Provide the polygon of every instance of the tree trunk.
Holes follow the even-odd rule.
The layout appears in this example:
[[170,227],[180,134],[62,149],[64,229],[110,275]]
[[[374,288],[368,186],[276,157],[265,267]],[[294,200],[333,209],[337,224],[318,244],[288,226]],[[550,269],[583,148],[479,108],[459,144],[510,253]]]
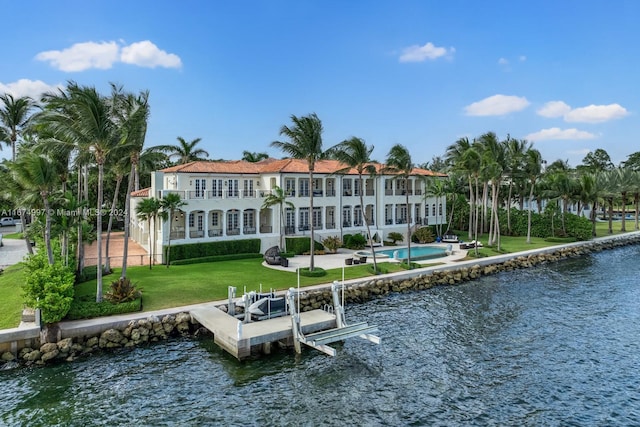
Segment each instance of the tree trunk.
[[47,253],[48,263],[53,266],[54,263],[54,258],[52,249],[51,244],[51,214],[49,205],[48,196],[43,194],[43,200],[45,211],[45,231],[44,235],[45,241],[45,245]]
[[110,212],[107,230],[105,248],[105,260],[104,273],[107,274],[111,273],[110,264],[109,250],[110,242],[110,236],[113,222],[114,212],[116,212],[116,207],[118,195],[120,187],[123,177],[122,175],[118,175],[116,182],[115,190]]
[[374,273],[377,274],[378,270],[373,239],[372,235],[371,235],[369,222],[364,205],[363,192],[364,192],[362,176],[360,173],[359,177],[360,185],[360,198],[362,213],[366,228],[372,255],[374,267]]
[[[405,187],[408,191],[405,191],[406,202],[407,216],[407,259],[408,269],[411,270],[411,218],[409,206],[409,197],[408,184],[408,180],[409,179],[405,178]],[[437,205],[435,209],[438,209]]]
[[626,224],[625,220],[626,214],[626,192],[622,192],[621,194],[622,198],[622,202],[621,215],[622,215],[621,220],[621,232],[626,232]]
[[126,276],[127,265],[128,257],[128,246],[130,230],[130,204],[131,194],[134,177],[134,163],[132,163],[131,168],[131,172],[129,175],[127,190],[125,200],[125,207],[124,230],[123,255],[121,277],[123,280]]
[[529,196],[528,217],[527,238],[526,243],[530,244],[531,242],[531,226],[532,212],[533,196],[533,192],[535,184],[535,180],[534,182],[532,179],[530,192]]
[[96,216],[97,242],[97,279],[96,298],[96,302],[102,302],[102,223],[102,217],[103,185],[104,163],[102,159],[99,159],[98,164],[98,196]]
[[311,167],[309,173],[310,205],[310,213],[309,211],[310,219],[309,223],[310,231],[310,264],[309,271],[313,271],[314,269],[315,240],[314,235],[313,212],[313,193],[312,189],[313,177],[313,171]]

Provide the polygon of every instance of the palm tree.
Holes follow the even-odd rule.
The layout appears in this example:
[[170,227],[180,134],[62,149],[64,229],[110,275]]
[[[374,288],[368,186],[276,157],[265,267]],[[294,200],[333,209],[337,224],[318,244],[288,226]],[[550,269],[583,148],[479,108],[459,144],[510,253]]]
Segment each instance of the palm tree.
[[619,168],[621,167],[614,169],[616,175],[617,189],[621,196],[621,232],[626,232],[626,211],[627,197],[628,193],[632,193],[634,188],[634,178],[635,172],[628,168]]
[[264,160],[269,158],[268,154],[263,152],[260,153],[247,151],[243,151],[243,155],[242,160],[254,163],[259,161]]
[[512,234],[511,219],[511,208],[512,194],[514,183],[519,182],[524,174],[525,160],[525,153],[531,148],[531,144],[525,140],[514,139],[508,136],[505,142],[506,148],[506,171],[509,178],[509,188],[506,206],[507,206],[507,229],[510,236]]
[[92,155],[98,167],[98,178],[96,220],[97,240],[97,271],[96,302],[102,302],[102,225],[104,165],[111,150],[118,143],[117,124],[113,119],[114,106],[118,95],[117,88],[113,87],[111,100],[98,93],[95,87],[80,86],[73,82],[69,82],[65,91],[61,90],[59,94],[49,94],[45,96],[46,100],[59,108],[55,109],[47,119],[48,125],[52,127],[52,132],[65,141],[73,141],[79,153],[79,157],[86,154]]
[[[314,112],[309,115],[300,117],[291,114],[292,127],[283,125],[280,130],[280,135],[286,136],[289,140],[288,142],[276,141],[271,142],[271,146],[278,148],[293,158],[306,160],[309,172],[309,185],[313,185],[313,176],[316,162],[324,158],[325,154],[322,150],[322,135],[323,129],[321,121]],[[315,238],[314,235],[313,212],[313,190],[309,194],[309,213],[311,217],[310,225],[310,263],[309,270],[314,271]]]
[[145,198],[137,205],[136,210],[137,217],[141,220],[148,222],[149,230],[149,243],[150,247],[149,250],[150,254],[149,261],[149,267],[152,268],[152,261],[155,255],[156,237],[156,222],[158,218],[164,219],[166,212],[163,212],[160,200],[153,198]]
[[171,236],[171,225],[173,221],[175,211],[179,209],[186,204],[180,197],[178,193],[169,193],[164,196],[160,201],[160,206],[162,210],[168,214],[169,226],[167,254],[166,255],[166,267],[169,268],[170,262]]
[[30,118],[29,113],[35,106],[34,101],[29,97],[23,97],[15,98],[10,94],[6,93],[0,96],[0,101],[2,104],[0,108],[0,140],[11,146],[12,152],[12,161],[16,161],[16,145],[21,131],[28,123]]
[[[427,180],[427,184],[425,194],[424,196],[425,200],[430,197],[435,197],[436,201],[436,205],[439,206],[443,197],[446,197],[447,192],[446,183],[444,179],[434,177]],[[442,224],[438,217],[440,209],[436,209],[436,231],[438,236],[442,236]]]
[[117,102],[117,106],[114,110],[118,119],[120,134],[119,148],[124,149],[123,157],[128,157],[128,163],[130,168],[127,189],[125,196],[124,223],[124,243],[121,276],[122,280],[126,277],[128,258],[128,247],[130,231],[131,201],[131,193],[137,182],[138,165],[143,157],[143,148],[146,136],[149,107],[148,103],[149,91],[143,91],[136,95],[129,93],[118,92],[116,87],[112,86],[117,94],[114,98]]
[[261,209],[265,209],[277,205],[279,206],[280,228],[280,247],[282,251],[286,252],[284,236],[284,229],[285,225],[284,220],[284,206],[294,209],[295,207],[293,203],[287,200],[287,195],[285,191],[279,186],[275,186],[272,190],[270,194],[266,197],[261,208]]
[[527,243],[531,243],[531,220],[532,214],[533,196],[536,183],[542,172],[542,158],[540,153],[537,149],[529,148],[525,153],[525,161],[524,172],[528,179],[530,187],[528,212],[527,229]]
[[[446,158],[447,165],[455,171],[459,171],[464,174],[468,181],[470,210],[468,232],[468,239],[477,239],[477,232],[474,236],[474,224],[477,229],[477,203],[478,197],[477,192],[478,180],[481,162],[480,156],[476,148],[476,144],[469,141],[467,137],[459,139],[453,144],[447,147]],[[476,190],[474,195],[474,181]]]
[[329,155],[347,166],[335,172],[341,174],[348,173],[352,168],[357,172],[360,190],[359,195],[361,207],[371,250],[374,266],[374,272],[378,272],[377,262],[375,252],[374,244],[370,229],[370,222],[364,204],[363,194],[364,186],[363,176],[365,173],[372,178],[376,173],[376,168],[371,158],[371,154],[374,150],[374,146],[368,146],[364,140],[356,137],[343,141],[328,151]]
[[176,164],[185,164],[194,161],[198,161],[205,160],[209,157],[209,153],[203,149],[196,148],[197,144],[201,141],[201,138],[196,138],[188,143],[183,137],[177,136],[178,144],[176,145],[165,145],[157,146],[156,149],[160,151],[168,154],[170,159],[176,159]]
[[15,179],[20,185],[26,191],[38,194],[41,199],[45,217],[45,223],[44,238],[48,261],[53,266],[54,260],[51,244],[51,224],[52,214],[50,206],[50,198],[54,190],[57,176],[55,166],[52,161],[44,156],[31,153],[26,153],[21,156],[18,162],[12,163],[11,168]]
[[498,210],[499,208],[499,193],[506,162],[505,157],[505,143],[498,140],[494,132],[489,132],[484,134],[479,138],[483,148],[482,158],[483,164],[483,171],[491,188],[491,217],[489,223],[489,232],[488,245],[497,245],[497,249],[500,250],[500,231]]
[[[397,144],[392,146],[387,156],[386,163],[384,171],[396,174],[395,179],[399,179],[403,180],[405,184],[405,188],[408,188],[408,182],[409,178],[412,174],[414,167],[411,156],[407,148],[401,144]],[[407,260],[408,268],[411,269],[411,227],[409,203],[409,191],[405,191],[407,215],[407,243],[408,247],[407,252]]]

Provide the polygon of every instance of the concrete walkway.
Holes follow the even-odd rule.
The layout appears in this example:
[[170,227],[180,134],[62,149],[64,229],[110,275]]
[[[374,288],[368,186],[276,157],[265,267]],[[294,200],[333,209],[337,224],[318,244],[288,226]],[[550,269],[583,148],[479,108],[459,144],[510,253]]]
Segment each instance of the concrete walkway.
[[[349,250],[340,248],[336,254],[332,254],[318,255],[314,256],[314,266],[324,269],[349,268],[352,266],[345,265],[345,259],[354,257],[354,252],[361,252],[359,251]],[[422,265],[429,264],[446,264],[460,261],[465,258],[467,254],[467,250],[460,250],[458,243],[452,244],[453,250],[453,254],[442,257],[419,261],[412,261]],[[284,267],[277,265],[270,265],[263,261],[263,265],[270,268],[285,271],[295,272],[299,268],[309,267],[310,263],[310,255],[297,255],[289,259],[289,263],[288,267]],[[410,248],[423,247],[436,247],[446,249],[449,244],[445,243],[424,244],[426,245],[414,244]],[[386,257],[376,257],[377,263],[384,262],[400,262]],[[407,246],[401,246],[395,247],[390,246],[386,247],[377,247],[376,250],[385,249],[401,248]],[[373,264],[373,257],[367,257],[367,264]]]
[[[21,262],[28,253],[25,241],[22,239],[4,239],[3,237],[2,241],[3,245],[0,249],[0,268],[4,268]],[[5,231],[4,229],[1,231]]]

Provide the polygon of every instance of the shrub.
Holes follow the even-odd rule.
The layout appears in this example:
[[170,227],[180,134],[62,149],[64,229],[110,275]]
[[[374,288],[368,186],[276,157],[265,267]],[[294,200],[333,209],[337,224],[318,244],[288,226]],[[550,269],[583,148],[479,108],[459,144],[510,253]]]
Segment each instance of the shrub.
[[129,278],[120,278],[117,280],[112,282],[110,291],[105,294],[105,299],[115,304],[120,303],[131,301],[140,298],[141,294],[141,290],[137,289],[135,285],[131,281]]
[[68,312],[73,301],[75,276],[69,267],[63,265],[59,260],[52,265],[48,264],[45,250],[30,256],[26,263],[27,271],[25,278],[25,282],[22,286],[26,305],[35,309],[41,309],[41,319],[46,324],[54,323],[63,319]]
[[[286,238],[286,247],[288,251],[300,255],[306,252],[309,253],[310,251],[310,238],[306,237],[299,237],[295,238]],[[324,246],[320,243],[316,241],[314,244],[314,250],[323,250]]]
[[234,260],[242,259],[261,258],[264,256],[259,253],[248,253],[242,254],[237,254],[219,255],[203,257],[187,259],[172,261],[170,265],[186,265],[202,263],[214,262]]
[[342,239],[343,247],[348,248],[351,243],[350,243],[353,236],[354,235],[350,234],[346,233],[348,234],[344,234]]
[[428,227],[422,227],[417,230],[416,231],[413,235],[413,236],[418,243],[431,243],[435,241],[434,233],[433,232],[431,228],[431,227],[426,226]]
[[303,267],[298,269],[299,273],[301,276],[310,277],[321,277],[326,275],[328,273],[323,269],[315,266],[313,271],[309,271],[309,267]]
[[366,239],[363,235],[359,234],[356,234],[351,236],[348,242],[348,243],[344,245],[349,249],[355,249],[353,250],[363,249],[366,245]]
[[393,245],[395,245],[397,241],[402,241],[404,240],[404,236],[401,233],[397,232],[391,232],[387,234],[387,238],[391,241]]
[[[170,253],[170,262],[187,259],[198,258],[221,255],[234,254],[259,253],[261,243],[260,239],[244,239],[242,240],[234,240],[178,245],[172,245]],[[166,259],[167,246],[164,246],[164,254]]]
[[85,296],[83,297],[74,299],[66,318],[68,320],[72,320],[92,318],[118,314],[128,313],[140,311],[142,310],[142,299],[141,297],[135,300],[116,304],[106,301],[98,303],[90,296]]
[[374,265],[373,264],[369,264],[367,267],[367,271],[371,274],[387,274],[388,272],[388,268],[384,267],[385,266],[378,265],[378,268],[377,273],[374,269]]
[[338,249],[342,246],[342,242],[338,236],[329,236],[322,241],[322,243],[326,248],[328,250],[333,253],[336,253]]

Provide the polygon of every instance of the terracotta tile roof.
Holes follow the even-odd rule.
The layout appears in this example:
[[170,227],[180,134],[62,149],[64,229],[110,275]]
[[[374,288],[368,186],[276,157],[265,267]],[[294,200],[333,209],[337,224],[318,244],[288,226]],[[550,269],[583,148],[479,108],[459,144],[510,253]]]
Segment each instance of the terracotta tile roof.
[[163,169],[160,171],[167,173],[177,172],[188,173],[245,173],[256,174],[260,173],[258,163],[254,163],[241,160],[237,160],[235,161],[196,161]]
[[[197,161],[162,169],[161,172],[170,173],[216,173],[227,174],[231,173],[242,174],[281,173],[308,173],[308,165],[306,160],[298,159],[276,159],[271,158],[256,162],[248,162],[243,160],[227,161]],[[344,168],[344,165],[335,160],[323,160],[316,163],[314,173],[323,174],[330,174],[335,172]],[[427,176],[447,176],[444,174],[438,173],[423,169],[415,168],[413,174]],[[380,172],[384,165],[380,164],[375,164],[377,171]],[[356,169],[352,169],[347,173],[352,175],[357,174]]]
[[149,187],[147,188],[146,188],[131,192],[131,196],[134,197],[149,197],[149,195],[151,188]]

